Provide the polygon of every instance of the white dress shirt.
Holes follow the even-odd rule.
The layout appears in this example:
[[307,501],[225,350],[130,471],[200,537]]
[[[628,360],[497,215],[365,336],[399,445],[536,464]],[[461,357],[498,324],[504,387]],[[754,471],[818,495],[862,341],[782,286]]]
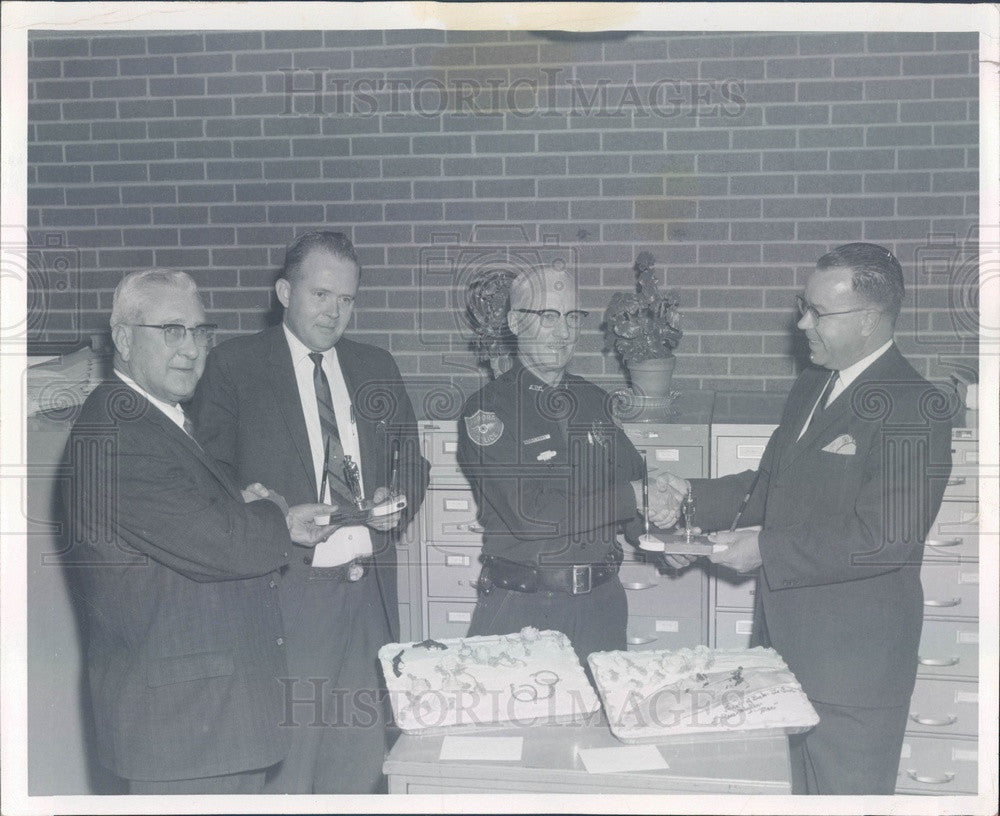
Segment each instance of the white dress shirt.
[[[283,324],[283,328],[290,350],[314,466],[317,489],[323,481],[322,474],[324,459],[323,440],[314,381],[314,364],[310,356],[311,350]],[[364,479],[359,440],[350,394],[339,363],[336,347],[323,352],[322,367],[329,384],[340,440],[345,456],[349,455],[358,467],[359,481],[364,492]],[[369,529],[362,524],[339,528],[313,551],[313,566],[335,566],[361,556],[372,555],[373,549]],[[321,500],[330,501],[329,487]]]
[[178,403],[171,404],[163,401],[154,396],[137,384],[134,380],[123,373],[119,370],[115,368],[115,374],[129,387],[147,399],[150,403],[164,414],[182,430],[187,433],[184,427],[186,417],[182,408]]

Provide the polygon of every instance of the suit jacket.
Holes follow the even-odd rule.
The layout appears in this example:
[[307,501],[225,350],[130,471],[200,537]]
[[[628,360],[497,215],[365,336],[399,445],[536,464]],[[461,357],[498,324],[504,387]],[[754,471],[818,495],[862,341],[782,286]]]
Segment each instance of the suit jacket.
[[290,542],[282,512],[269,500],[244,504],[240,491],[184,431],[130,387],[117,380],[98,386],[85,402],[67,443],[66,462],[70,479],[63,484],[69,539],[64,561],[86,634],[86,664],[93,705],[99,761],[116,774],[134,780],[190,779],[262,768],[280,761],[287,751],[288,737],[277,727],[283,711],[279,678],[286,673],[276,572],[287,560]]
[[[318,490],[306,427],[290,352],[281,324],[254,335],[230,339],[212,350],[190,409],[200,443],[240,485],[258,481],[282,494],[291,505],[316,501]],[[414,412],[397,367],[388,351],[342,338],[337,343],[338,359],[352,400],[358,431],[364,480],[368,494],[389,481],[392,443],[398,440],[400,453],[399,486],[407,495],[408,507],[398,529],[402,529],[422,503],[430,467],[421,454]],[[375,568],[392,636],[398,639],[399,627],[394,535],[372,531]],[[298,550],[282,580],[282,603],[285,610],[296,610],[300,587],[309,575],[306,552]]]
[[[894,344],[815,419],[799,441],[797,437],[831,372],[815,366],[803,372],[791,390],[779,426],[768,443],[760,465],[760,479],[741,522],[745,526],[763,524],[758,540],[763,564],[758,579],[755,631],[759,641],[769,642],[782,655],[810,697],[824,703],[864,707],[907,705],[914,684],[923,612],[919,571],[925,537],[938,511],[951,466],[949,429],[956,407],[908,364]],[[695,523],[705,529],[727,529],[755,474],[749,472],[714,480],[691,480],[696,506]]]

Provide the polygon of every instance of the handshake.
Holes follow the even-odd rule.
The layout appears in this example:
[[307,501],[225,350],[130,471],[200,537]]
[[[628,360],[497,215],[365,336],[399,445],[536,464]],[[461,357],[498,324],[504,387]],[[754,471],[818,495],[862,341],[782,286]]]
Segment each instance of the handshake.
[[[669,529],[677,523],[683,510],[684,504],[689,492],[689,485],[685,480],[667,472],[662,472],[650,480],[648,488],[648,507],[646,513],[646,518],[648,522],[662,529]],[[637,504],[641,511],[643,504],[639,486],[637,490]]]

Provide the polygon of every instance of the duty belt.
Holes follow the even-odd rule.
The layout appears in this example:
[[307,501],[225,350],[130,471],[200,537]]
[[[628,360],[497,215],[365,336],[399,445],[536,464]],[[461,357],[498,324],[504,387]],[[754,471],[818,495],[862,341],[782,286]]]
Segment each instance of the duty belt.
[[558,591],[573,595],[585,594],[615,576],[619,570],[619,564],[615,562],[596,564],[570,565],[564,567],[527,565],[491,556],[483,556],[484,567],[480,574],[478,586],[486,594],[495,586],[520,592],[531,593],[543,590]]

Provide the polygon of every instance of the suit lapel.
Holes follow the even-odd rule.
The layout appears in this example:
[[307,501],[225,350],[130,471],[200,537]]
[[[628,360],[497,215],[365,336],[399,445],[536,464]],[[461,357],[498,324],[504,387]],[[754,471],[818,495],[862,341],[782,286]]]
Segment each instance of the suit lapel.
[[[366,497],[370,498],[381,481],[379,472],[380,462],[378,461],[376,439],[380,423],[366,416],[366,411],[353,410],[363,465]],[[364,403],[364,395],[359,392],[371,378],[371,372],[364,371],[364,360],[353,342],[342,338],[337,344],[337,357],[352,404]]]
[[313,497],[318,492],[312,455],[302,407],[300,402],[298,384],[295,374],[290,351],[281,324],[271,329],[264,337],[266,347],[267,363],[264,367],[265,375],[269,383],[291,439],[312,489]]

